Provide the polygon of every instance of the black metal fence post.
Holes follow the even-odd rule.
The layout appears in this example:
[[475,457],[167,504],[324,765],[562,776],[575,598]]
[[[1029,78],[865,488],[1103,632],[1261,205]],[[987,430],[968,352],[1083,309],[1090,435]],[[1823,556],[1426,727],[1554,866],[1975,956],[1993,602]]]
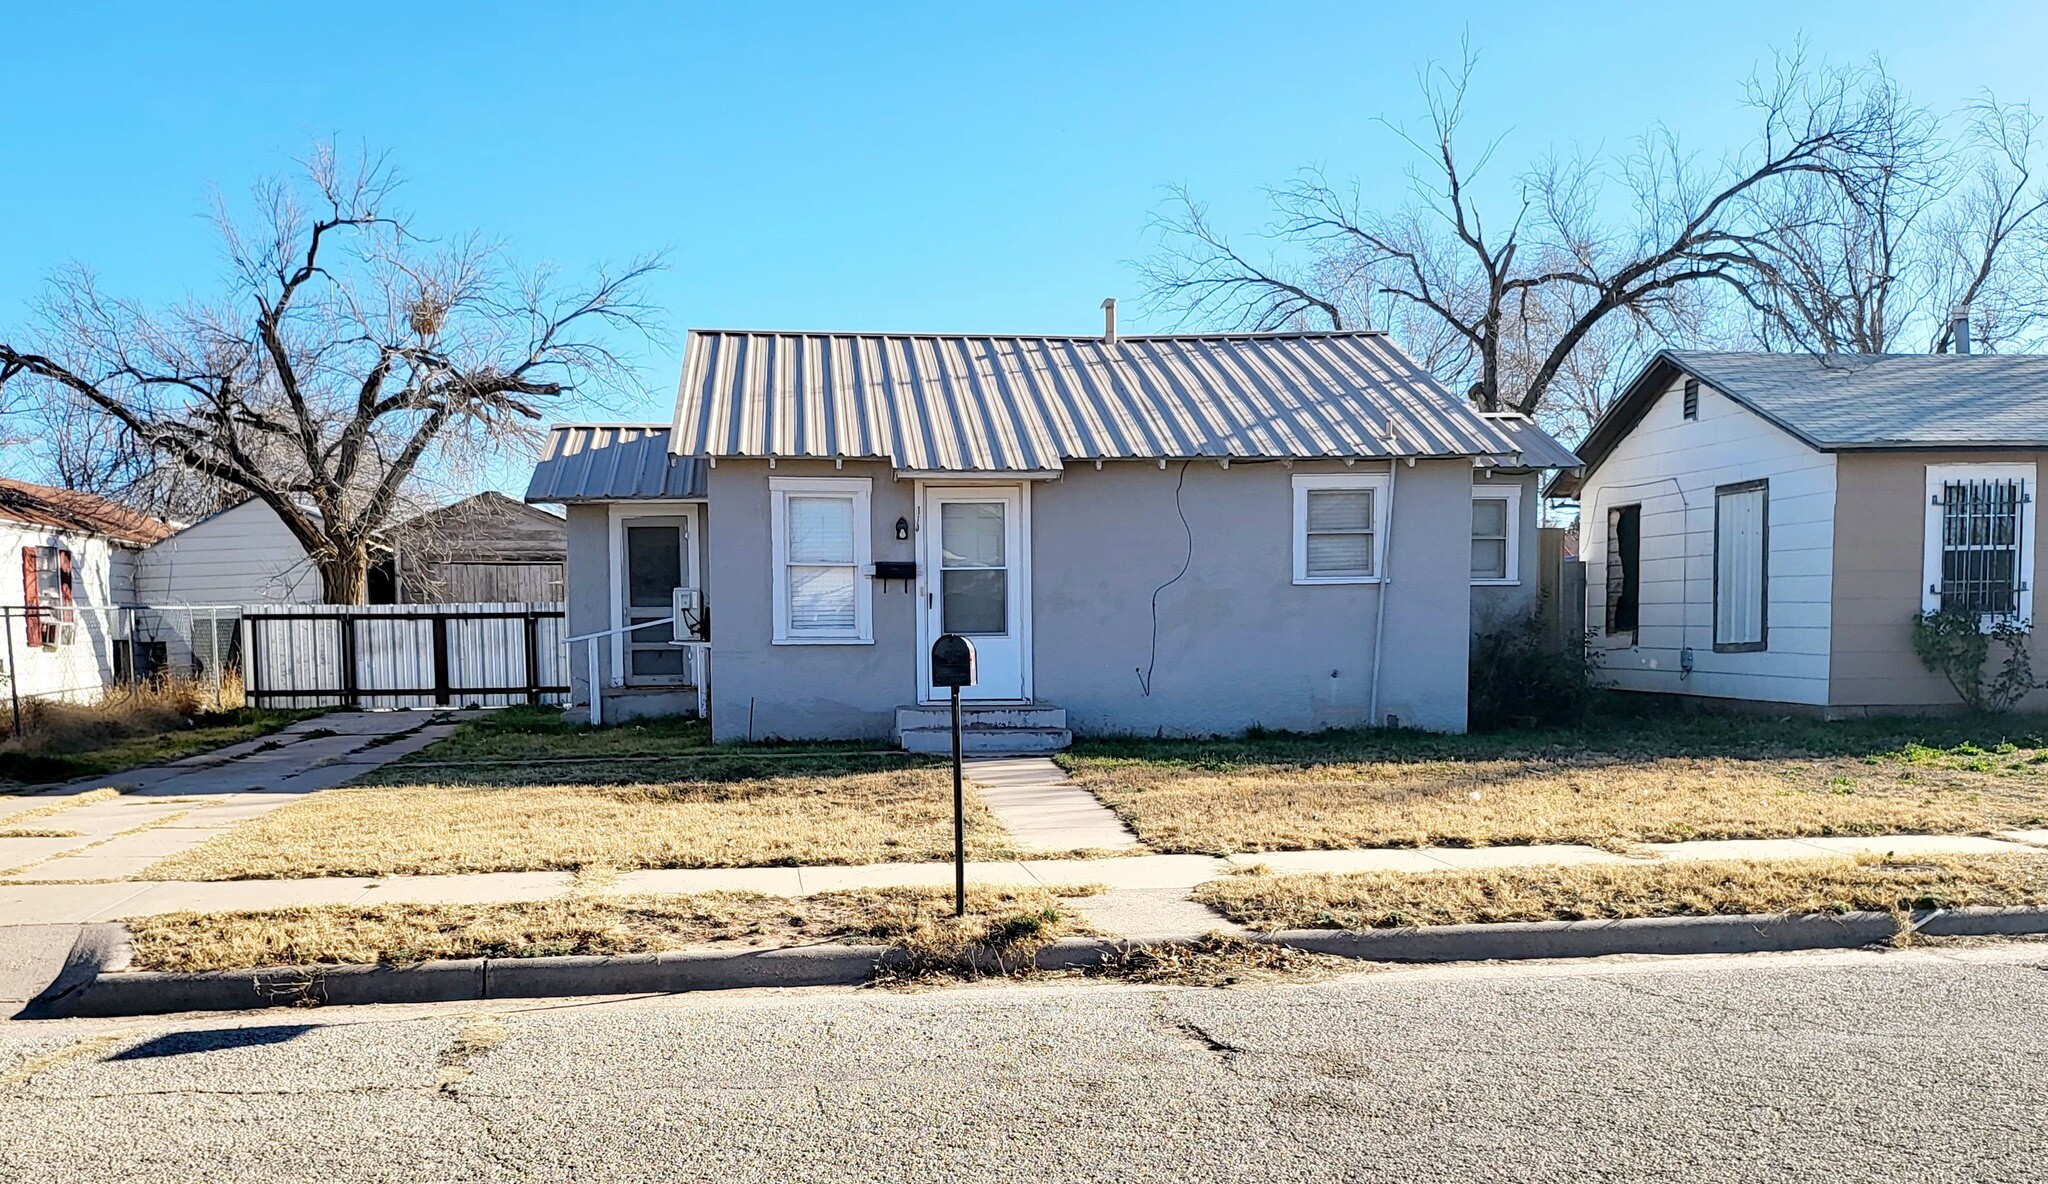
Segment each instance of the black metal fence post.
[[530,610],[524,617],[525,679],[527,686],[527,701],[530,706],[538,706],[541,700],[539,662],[538,617]]
[[437,705],[446,706],[451,702],[451,687],[447,616],[437,614],[432,617],[432,633],[434,668],[434,695]]

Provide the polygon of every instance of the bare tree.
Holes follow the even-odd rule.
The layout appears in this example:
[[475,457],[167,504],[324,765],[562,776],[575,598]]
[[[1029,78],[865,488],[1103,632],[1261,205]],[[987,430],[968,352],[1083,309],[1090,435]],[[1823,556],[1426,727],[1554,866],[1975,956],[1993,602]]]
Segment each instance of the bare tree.
[[585,287],[565,290],[547,270],[519,272],[496,244],[474,235],[439,243],[420,237],[393,204],[397,175],[382,159],[343,160],[324,144],[306,162],[302,179],[263,181],[254,190],[254,214],[239,220],[218,200],[214,219],[229,265],[225,292],[158,311],[102,295],[91,273],[75,267],[53,276],[38,324],[24,335],[0,339],[0,389],[23,382],[103,414],[152,451],[196,475],[255,497],[269,505],[318,567],[330,603],[361,603],[366,595],[372,536],[399,511],[407,484],[427,462],[500,448],[533,432],[551,400],[592,381],[638,386],[633,370],[614,341],[652,332],[651,314],[637,292],[658,261],[649,257],[598,275]]
[[1994,349],[2033,337],[2048,309],[2048,260],[2043,233],[2048,217],[2048,187],[2033,181],[2035,144],[2041,121],[2026,105],[2003,105],[1988,95],[1962,112],[1963,132],[1951,137],[1934,116],[1897,98],[1896,135],[1867,185],[1851,188],[1809,178],[1758,198],[1764,217],[1785,229],[1749,244],[1755,282],[1742,288],[1751,339],[1765,347],[1820,352],[1884,353],[1902,349],[1947,352],[1961,345],[1953,339],[1953,312],[1971,307],[1973,344]]
[[[1275,217],[1264,233],[1276,251],[1268,263],[1232,245],[1184,189],[1160,221],[1162,251],[1141,267],[1156,310],[1234,328],[1377,326],[1392,331],[1424,364],[1464,385],[1481,407],[1536,413],[1564,386],[1582,419],[1618,370],[1612,356],[1700,326],[1717,306],[1711,288],[1755,286],[1755,243],[1803,224],[1797,208],[1757,197],[1801,178],[1855,192],[1870,185],[1899,129],[1896,94],[1873,69],[1810,69],[1797,53],[1779,59],[1773,74],[1750,81],[1744,97],[1761,119],[1758,137],[1747,150],[1705,167],[1666,130],[1649,132],[1618,160],[1554,155],[1519,175],[1501,217],[1490,213],[1481,180],[1500,141],[1470,150],[1462,136],[1474,58],[1468,51],[1460,69],[1425,71],[1426,129],[1414,136],[1381,121],[1422,157],[1409,171],[1409,201],[1391,211],[1368,207],[1356,182],[1340,185],[1312,169],[1270,193]],[[1757,223],[1761,210],[1791,224]]]

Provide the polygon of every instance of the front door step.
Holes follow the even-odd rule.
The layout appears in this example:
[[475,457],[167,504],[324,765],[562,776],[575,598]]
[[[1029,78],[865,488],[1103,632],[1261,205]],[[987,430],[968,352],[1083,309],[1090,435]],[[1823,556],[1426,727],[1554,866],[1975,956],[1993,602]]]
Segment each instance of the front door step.
[[[981,754],[1054,752],[1064,750],[1072,742],[1063,707],[1036,703],[1004,705],[962,705],[962,752]],[[947,753],[951,752],[950,705],[905,705],[896,710],[895,733],[905,750],[920,753]]]

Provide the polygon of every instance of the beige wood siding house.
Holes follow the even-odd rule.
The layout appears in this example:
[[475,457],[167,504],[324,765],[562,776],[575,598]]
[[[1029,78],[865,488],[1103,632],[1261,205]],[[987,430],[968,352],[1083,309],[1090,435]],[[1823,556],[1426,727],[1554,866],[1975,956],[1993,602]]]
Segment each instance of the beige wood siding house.
[[[2042,569],[2032,516],[2048,448],[2048,357],[1977,355],[1814,356],[1666,351],[1651,361],[1580,446],[1586,469],[1557,479],[1549,492],[1579,501],[1590,646],[1619,689],[1810,709],[1829,715],[1954,708],[1957,696],[1912,653],[1912,622],[1921,612],[1949,605],[2030,621]],[[2036,694],[2023,706],[2048,710],[2048,695]],[[1981,513],[1961,503],[1982,497]]]

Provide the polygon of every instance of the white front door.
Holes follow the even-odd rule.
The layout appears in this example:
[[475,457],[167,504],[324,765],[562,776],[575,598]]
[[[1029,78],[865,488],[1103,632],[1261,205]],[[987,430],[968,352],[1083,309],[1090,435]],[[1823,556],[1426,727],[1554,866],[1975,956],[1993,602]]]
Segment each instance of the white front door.
[[[624,549],[620,625],[671,620],[673,589],[694,586],[690,522],[686,515],[624,518],[619,535]],[[621,638],[624,684],[631,686],[692,685],[691,651],[671,644],[671,628],[661,624],[650,624]]]
[[922,587],[919,667],[922,692],[928,701],[942,697],[930,684],[930,649],[936,638],[951,631],[969,638],[976,649],[977,684],[962,691],[963,700],[1028,701],[1031,696],[1029,625],[1028,501],[1022,485],[924,487],[920,526]]

